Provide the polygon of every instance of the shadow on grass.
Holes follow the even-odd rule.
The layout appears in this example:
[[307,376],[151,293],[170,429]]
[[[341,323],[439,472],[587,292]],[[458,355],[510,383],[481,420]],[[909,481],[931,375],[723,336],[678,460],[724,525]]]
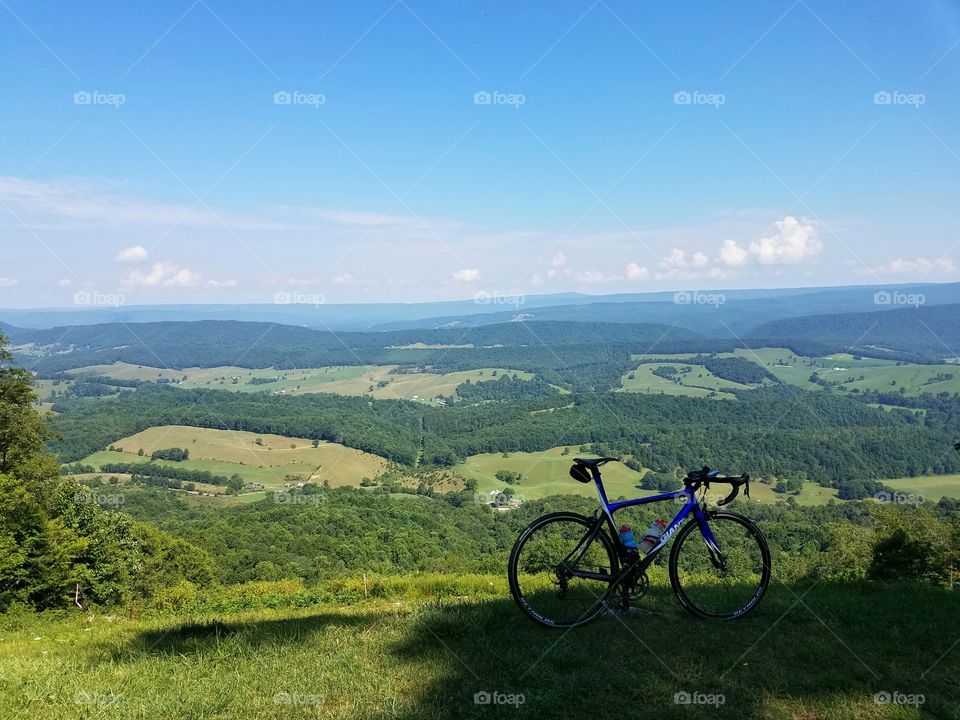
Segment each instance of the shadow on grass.
[[[383,716],[405,719],[511,717],[605,718],[644,717],[671,718],[865,718],[960,717],[960,644],[960,594],[920,585],[821,584],[810,587],[789,587],[775,582],[759,607],[747,617],[732,622],[698,621],[679,607],[669,588],[655,587],[639,606],[647,612],[605,617],[589,625],[567,631],[542,628],[526,618],[509,598],[482,601],[454,600],[424,604],[408,612],[350,610],[291,618],[203,622],[141,633],[121,652],[127,656],[200,653],[227,645],[238,656],[261,647],[312,643],[314,634],[338,625],[377,632],[378,625],[400,629],[378,650],[394,661],[390,683],[403,702],[383,709]],[[331,691],[330,702],[349,707],[354,698]]]
[[150,654],[165,654],[188,655],[206,652],[228,642],[237,644],[239,649],[251,650],[265,644],[272,645],[308,642],[313,635],[332,626],[346,626],[369,625],[377,620],[371,615],[317,613],[309,616],[293,618],[240,621],[207,620],[196,622],[188,622],[138,633],[131,643],[113,655]]
[[[701,621],[680,610],[669,588],[656,588],[639,604],[649,612],[610,617],[571,631],[544,629],[527,620],[510,600],[425,609],[415,618],[407,639],[392,649],[417,673],[416,666],[428,666],[439,679],[421,692],[416,708],[404,718],[527,717],[788,718],[861,718],[960,717],[960,646],[948,652],[960,635],[960,595],[922,586],[817,585],[811,588],[774,585],[761,605],[749,616],[733,622]],[[922,695],[924,702],[917,707],[908,704]]]

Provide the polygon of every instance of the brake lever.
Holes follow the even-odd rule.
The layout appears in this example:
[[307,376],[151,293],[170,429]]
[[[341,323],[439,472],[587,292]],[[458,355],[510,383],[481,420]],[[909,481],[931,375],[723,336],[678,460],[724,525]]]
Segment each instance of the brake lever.
[[743,474],[740,479],[734,482],[732,491],[727,497],[717,503],[718,506],[723,506],[733,501],[739,494],[741,486],[745,486],[745,493],[748,498],[750,497],[749,488],[749,475]]
[[725,498],[717,502],[717,506],[723,506],[733,501],[739,494],[740,488],[740,484],[734,484],[731,493]]

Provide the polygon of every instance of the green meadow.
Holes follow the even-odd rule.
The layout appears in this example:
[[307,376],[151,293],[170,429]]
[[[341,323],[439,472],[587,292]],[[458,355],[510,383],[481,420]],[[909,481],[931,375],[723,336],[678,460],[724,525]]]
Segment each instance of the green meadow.
[[429,372],[397,372],[397,365],[336,366],[288,370],[264,369],[252,369],[228,366],[171,370],[125,363],[115,363],[111,365],[97,365],[76,369],[75,373],[91,373],[119,379],[171,382],[186,388],[194,387],[233,390],[241,392],[269,392],[288,395],[323,392],[345,395],[365,395],[380,399],[403,399],[429,402],[439,395],[452,396],[461,383],[494,380],[505,374],[528,380],[533,377],[532,373],[499,368],[485,368],[441,374]]
[[747,617],[727,624],[696,620],[680,609],[661,572],[654,572],[649,593],[629,616],[612,615],[568,632],[543,629],[524,617],[509,597],[502,576],[413,576],[402,578],[359,577],[306,589],[297,580],[226,587],[201,598],[183,589],[158,600],[160,610],[143,607],[106,613],[95,610],[6,615],[0,619],[0,714],[6,720],[41,718],[203,718],[207,720],[288,718],[432,720],[472,718],[653,717],[666,719],[863,720],[959,717],[960,653],[952,652],[960,600],[957,593],[917,584],[787,584],[775,579],[764,601]]

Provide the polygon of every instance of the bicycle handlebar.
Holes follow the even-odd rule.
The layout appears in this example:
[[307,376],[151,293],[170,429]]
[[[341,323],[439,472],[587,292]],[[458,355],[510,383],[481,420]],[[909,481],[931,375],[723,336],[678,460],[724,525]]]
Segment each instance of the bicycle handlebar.
[[750,476],[745,473],[740,476],[720,476],[706,466],[701,469],[689,471],[684,481],[686,485],[691,486],[695,490],[702,486],[709,489],[710,483],[726,483],[732,485],[732,490],[728,496],[717,502],[718,507],[731,503],[739,494],[741,486],[746,486],[745,491],[746,496],[750,498],[749,486]]

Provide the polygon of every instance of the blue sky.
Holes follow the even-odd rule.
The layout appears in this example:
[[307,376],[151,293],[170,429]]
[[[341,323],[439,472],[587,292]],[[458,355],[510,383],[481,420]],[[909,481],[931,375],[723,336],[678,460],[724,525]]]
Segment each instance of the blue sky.
[[612,0],[549,3],[349,2],[264,3],[179,0],[161,3],[49,3],[3,0],[0,4],[0,243],[0,307],[69,306],[79,297],[110,297],[127,302],[269,302],[279,291],[323,295],[328,302],[453,299],[481,293],[607,292],[959,280],[960,6],[949,2],[844,4],[822,2],[636,4]]

